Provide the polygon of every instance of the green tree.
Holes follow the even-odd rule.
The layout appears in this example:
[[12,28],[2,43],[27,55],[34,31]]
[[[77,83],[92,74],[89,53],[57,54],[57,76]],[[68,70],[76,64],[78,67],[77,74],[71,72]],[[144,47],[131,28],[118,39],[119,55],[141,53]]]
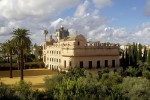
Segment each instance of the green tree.
[[23,80],[23,75],[24,61],[24,56],[23,58],[24,54],[24,50],[28,49],[26,50],[30,49],[31,41],[28,35],[29,35],[29,30],[23,29],[18,29],[20,28],[16,29],[12,32],[13,36],[12,42],[13,40],[14,45],[16,48],[18,52],[18,54],[20,57],[20,59],[19,59],[21,63],[19,64],[21,64],[20,68],[21,72],[21,80]]
[[148,50],[147,62],[150,66],[150,50]]
[[13,45],[11,41],[12,40],[9,40],[5,43],[3,43],[2,48],[2,52],[7,55],[7,59],[9,60],[7,60],[10,64],[10,78],[12,78],[12,56],[13,50],[12,52],[13,48]]
[[140,44],[138,44],[138,56],[137,60],[140,61],[138,60],[142,60],[142,45]]
[[9,62],[9,57],[10,59],[9,54],[9,49],[7,41],[6,43],[3,43],[1,47],[2,51],[1,49],[1,52],[5,58],[6,59],[7,59],[8,64]]
[[145,45],[144,50],[143,57],[142,58],[143,62],[146,62],[147,56],[147,52],[146,47]]

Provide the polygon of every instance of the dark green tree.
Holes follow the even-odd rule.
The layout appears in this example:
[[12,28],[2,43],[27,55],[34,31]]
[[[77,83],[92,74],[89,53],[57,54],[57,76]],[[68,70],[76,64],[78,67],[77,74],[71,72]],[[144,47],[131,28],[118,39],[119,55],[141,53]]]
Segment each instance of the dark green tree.
[[147,53],[146,46],[144,47],[144,51],[142,59],[143,62],[146,62],[147,57]]
[[24,61],[24,50],[29,49],[30,49],[31,41],[28,35],[29,35],[29,30],[23,29],[18,29],[20,28],[16,29],[12,32],[13,36],[13,39],[12,40],[17,51],[18,51],[18,55],[21,56],[19,58],[21,59],[19,59],[21,63],[20,69],[21,71],[21,80],[23,80],[23,75]]
[[150,50],[148,50],[147,62],[149,66],[150,64]]
[[142,60],[142,45],[140,44],[138,44],[138,56],[137,60],[139,61]]

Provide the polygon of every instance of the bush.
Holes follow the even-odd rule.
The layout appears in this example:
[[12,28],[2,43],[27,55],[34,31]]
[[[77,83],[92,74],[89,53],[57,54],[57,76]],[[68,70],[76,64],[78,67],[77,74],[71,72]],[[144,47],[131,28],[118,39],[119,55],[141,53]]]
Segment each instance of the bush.
[[19,98],[18,97],[14,95],[14,90],[9,87],[1,82],[0,83],[0,100],[19,100]]
[[12,87],[15,91],[15,95],[21,99],[22,100],[31,100],[32,98],[32,91],[31,87],[32,85],[29,81],[28,83],[24,81],[19,81],[19,82],[13,85],[12,86]]
[[145,78],[150,80],[150,71],[146,70],[143,70],[142,74],[143,78],[144,76]]
[[132,76],[130,77],[136,76],[137,69],[132,67],[133,66],[128,66],[130,67],[126,69],[126,75],[128,76]]
[[120,76],[123,76],[123,71],[124,73],[123,68],[124,67],[119,67],[117,71]]
[[104,73],[102,76],[101,81],[103,84],[104,85],[108,87],[109,87],[120,84],[121,83],[122,83],[123,78],[119,75],[116,73],[115,74],[111,72],[112,73]]
[[150,98],[150,84],[149,80],[141,78],[133,77],[128,77],[124,78],[122,85],[121,83],[122,91],[127,98],[131,100],[149,100]]

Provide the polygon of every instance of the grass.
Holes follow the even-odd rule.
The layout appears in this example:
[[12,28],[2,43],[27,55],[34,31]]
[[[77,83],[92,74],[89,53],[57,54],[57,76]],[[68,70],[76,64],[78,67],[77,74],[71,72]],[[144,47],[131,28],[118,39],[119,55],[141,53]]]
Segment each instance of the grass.
[[[27,69],[25,70],[24,71],[24,81],[29,82],[31,82],[33,87],[31,88],[36,89],[43,90],[44,88],[44,80],[43,82],[44,77],[49,76],[51,76],[58,73],[56,71],[52,71],[47,69]],[[15,84],[15,83],[20,81],[20,70],[13,70],[13,78],[9,78],[9,71],[0,71],[0,81],[1,81],[6,84],[11,85],[11,84]]]

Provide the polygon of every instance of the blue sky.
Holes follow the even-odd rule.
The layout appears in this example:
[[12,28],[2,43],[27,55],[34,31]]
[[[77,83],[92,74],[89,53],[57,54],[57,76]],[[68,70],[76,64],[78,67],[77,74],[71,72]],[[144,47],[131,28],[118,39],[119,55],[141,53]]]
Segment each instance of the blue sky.
[[[69,30],[70,34],[72,35],[76,33],[76,31],[80,34],[84,35],[88,40],[95,40],[103,42],[110,42],[124,44],[128,42],[132,43],[133,42],[139,42],[143,44],[150,44],[150,38],[149,40],[150,34],[150,0],[35,0],[0,0],[0,13],[1,11],[0,18],[0,42],[5,42],[12,37],[10,33],[17,28],[25,28],[30,30],[30,36],[33,42],[34,43],[41,44],[44,40],[43,30],[46,29],[55,37],[55,30],[62,25]],[[48,38],[50,34],[46,37]]]

